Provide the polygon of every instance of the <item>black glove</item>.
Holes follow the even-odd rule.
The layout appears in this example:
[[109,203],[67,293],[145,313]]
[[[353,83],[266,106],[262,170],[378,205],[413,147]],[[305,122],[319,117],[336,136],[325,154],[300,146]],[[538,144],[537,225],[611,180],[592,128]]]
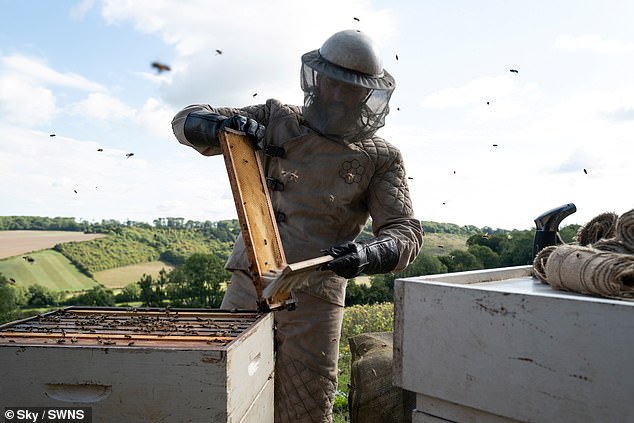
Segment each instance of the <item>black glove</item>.
[[382,273],[387,273],[395,269],[399,260],[399,253],[396,241],[391,236],[383,235],[366,241],[360,242],[350,242],[324,250],[323,252],[334,257],[335,259],[321,267],[324,270],[331,270],[340,276],[350,279],[355,277],[363,273],[368,275]]
[[264,141],[265,127],[257,122],[256,120],[240,115],[235,115],[226,119],[220,124],[219,131],[225,128],[230,128],[245,133],[251,141],[256,149],[261,150],[264,146]]
[[199,147],[219,147],[219,132],[225,128],[230,128],[245,133],[253,144],[255,149],[262,149],[264,145],[264,141],[265,127],[253,119],[239,115],[228,117],[203,110],[199,111],[192,112],[186,117],[184,128],[185,136],[192,145]]

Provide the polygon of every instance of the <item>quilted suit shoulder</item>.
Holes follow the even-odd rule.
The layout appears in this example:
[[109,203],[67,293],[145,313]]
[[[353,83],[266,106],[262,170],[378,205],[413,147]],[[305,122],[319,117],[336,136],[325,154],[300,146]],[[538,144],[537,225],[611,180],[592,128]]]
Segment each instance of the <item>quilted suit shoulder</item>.
[[[358,143],[357,147],[363,150],[374,164],[374,174],[369,192],[370,204],[380,205],[378,208],[372,207],[374,215],[388,211],[390,216],[400,216],[411,217],[413,213],[412,205],[406,180],[406,173],[400,150],[380,137],[374,137]],[[381,218],[373,216],[373,220],[380,222]]]
[[402,163],[402,157],[399,149],[380,137],[375,136],[375,137],[355,143],[357,147],[366,152],[374,164],[376,169],[378,172],[385,171],[396,163]]
[[301,120],[301,116],[302,108],[297,106],[284,104],[275,99],[268,99],[264,105],[257,105],[244,107],[241,111],[244,112],[250,117],[265,125],[269,124],[271,120],[283,119],[293,115],[299,123]]

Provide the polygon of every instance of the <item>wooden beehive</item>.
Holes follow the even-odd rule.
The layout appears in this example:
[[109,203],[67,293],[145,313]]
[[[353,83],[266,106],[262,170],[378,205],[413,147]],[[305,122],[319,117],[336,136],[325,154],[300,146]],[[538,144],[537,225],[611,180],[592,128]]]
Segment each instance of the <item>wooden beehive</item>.
[[14,406],[51,407],[92,407],[93,422],[254,422],[273,422],[273,315],[196,309],[143,309],[71,307],[61,310],[0,326],[0,362],[3,370],[0,385],[0,408]]
[[395,281],[394,384],[416,393],[416,409],[411,417],[413,422],[533,421],[538,422],[634,422],[634,409],[631,404],[634,393],[634,366],[630,365],[634,342],[634,302],[596,297],[555,290],[531,277],[532,265],[400,279]]

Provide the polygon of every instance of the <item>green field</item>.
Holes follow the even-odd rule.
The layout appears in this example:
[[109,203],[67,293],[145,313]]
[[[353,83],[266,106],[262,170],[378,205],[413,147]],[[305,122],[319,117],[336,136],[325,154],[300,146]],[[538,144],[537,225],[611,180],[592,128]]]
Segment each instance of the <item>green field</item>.
[[65,257],[60,253],[53,250],[43,250],[28,254],[35,260],[32,262],[28,262],[20,256],[2,260],[0,260],[0,273],[4,275],[7,279],[14,279],[18,286],[28,287],[32,285],[38,284],[45,287],[54,292],[67,291],[72,292],[88,290],[97,285],[95,281],[77,270],[75,266]]
[[138,282],[144,274],[149,275],[156,279],[161,269],[165,269],[168,273],[174,266],[158,261],[157,261],[134,265],[131,265],[97,272],[93,275],[95,280],[108,288],[113,289],[122,288],[131,283]]
[[436,256],[449,254],[449,252],[456,249],[461,250],[467,250],[466,242],[469,236],[465,235],[442,233],[426,233],[424,237],[424,243],[422,252]]

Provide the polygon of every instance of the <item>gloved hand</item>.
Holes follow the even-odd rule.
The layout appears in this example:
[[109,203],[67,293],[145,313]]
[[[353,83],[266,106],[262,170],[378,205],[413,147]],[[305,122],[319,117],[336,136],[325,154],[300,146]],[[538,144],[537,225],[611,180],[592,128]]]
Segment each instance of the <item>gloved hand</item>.
[[190,113],[185,120],[184,129],[185,136],[192,145],[199,147],[219,147],[219,132],[225,128],[230,128],[245,133],[251,141],[256,149],[262,149],[264,145],[265,126],[260,124],[253,119],[240,115],[236,115],[229,117],[217,114],[204,110],[198,110]]
[[262,149],[264,146],[264,139],[265,129],[264,125],[259,124],[256,120],[240,115],[235,115],[225,119],[225,120],[220,123],[218,130],[219,132],[225,128],[230,128],[245,133],[251,141],[256,149]]
[[383,235],[366,241],[360,242],[350,242],[324,250],[323,252],[334,257],[334,260],[322,266],[322,270],[330,270],[341,276],[349,279],[357,276],[363,273],[368,275],[382,273],[387,273],[395,269],[399,260],[399,251],[395,240],[391,236]]

